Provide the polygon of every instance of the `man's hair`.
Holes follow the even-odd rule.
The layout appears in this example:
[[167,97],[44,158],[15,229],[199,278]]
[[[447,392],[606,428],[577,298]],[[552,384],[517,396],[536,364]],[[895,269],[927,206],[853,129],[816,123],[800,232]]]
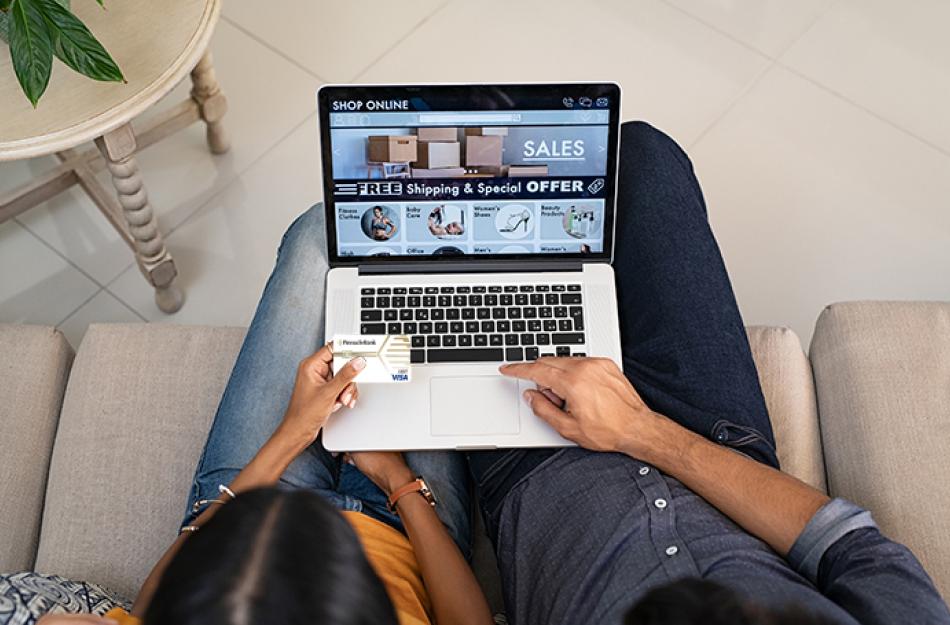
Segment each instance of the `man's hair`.
[[629,610],[624,619],[624,625],[832,625],[831,621],[817,616],[798,606],[791,605],[775,610],[770,610],[743,599],[731,589],[714,582],[692,578],[679,580],[651,590]]
[[314,493],[270,488],[245,492],[223,507],[182,545],[163,575],[144,617],[144,625],[312,625],[316,623],[331,625],[397,624],[395,613],[381,580],[373,571],[352,528],[336,510]]

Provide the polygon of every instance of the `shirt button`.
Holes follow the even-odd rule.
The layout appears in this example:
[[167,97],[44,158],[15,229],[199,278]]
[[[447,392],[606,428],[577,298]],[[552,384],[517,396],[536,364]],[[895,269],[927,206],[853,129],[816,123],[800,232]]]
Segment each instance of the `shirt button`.
[[660,498],[655,500],[654,505],[659,509],[664,509],[667,505],[667,501],[664,499]]
[[674,545],[666,548],[665,553],[669,556],[673,556],[677,554],[678,552],[678,547]]
[[648,474],[650,470],[649,467],[641,467],[639,470],[639,475],[644,476]]

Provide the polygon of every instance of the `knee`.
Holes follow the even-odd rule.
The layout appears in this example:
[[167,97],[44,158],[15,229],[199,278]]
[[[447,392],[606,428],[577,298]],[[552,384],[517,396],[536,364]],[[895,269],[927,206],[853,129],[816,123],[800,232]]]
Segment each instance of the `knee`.
[[316,252],[323,256],[325,252],[324,203],[319,202],[297,217],[284,233],[280,246],[278,254],[282,255],[290,253],[295,254],[302,252]]
[[678,151],[682,151],[670,136],[645,121],[628,121],[621,124],[621,148],[626,150],[629,146],[639,150],[650,150],[674,148]]
[[620,141],[620,166],[624,174],[628,176],[642,169],[645,164],[651,164],[658,167],[662,167],[666,164],[684,166],[688,172],[692,173],[692,164],[687,154],[670,136],[648,123],[643,121],[624,122],[621,126]]

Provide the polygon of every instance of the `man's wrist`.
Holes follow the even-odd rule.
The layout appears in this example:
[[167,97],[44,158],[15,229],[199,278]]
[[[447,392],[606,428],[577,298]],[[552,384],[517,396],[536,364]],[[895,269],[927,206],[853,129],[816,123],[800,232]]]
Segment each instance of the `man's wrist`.
[[619,451],[638,460],[652,464],[656,464],[662,459],[662,455],[669,451],[673,441],[669,440],[670,433],[668,426],[671,422],[664,416],[652,411],[645,411],[636,418],[629,419],[619,447]]

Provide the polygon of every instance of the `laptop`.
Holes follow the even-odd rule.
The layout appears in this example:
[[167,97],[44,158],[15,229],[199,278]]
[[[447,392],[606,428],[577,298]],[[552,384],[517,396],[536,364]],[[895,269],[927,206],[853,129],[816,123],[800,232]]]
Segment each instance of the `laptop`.
[[411,382],[361,385],[357,408],[336,412],[325,427],[323,443],[330,451],[452,449],[463,450],[571,445],[532,412],[520,393],[534,384],[500,376],[498,366],[506,362],[529,362],[541,357],[608,357],[620,363],[621,354],[616,296],[611,262],[614,240],[620,89],[614,83],[566,83],[562,84],[426,85],[326,85],[318,93],[329,266],[326,289],[326,334],[408,335],[411,342]]

